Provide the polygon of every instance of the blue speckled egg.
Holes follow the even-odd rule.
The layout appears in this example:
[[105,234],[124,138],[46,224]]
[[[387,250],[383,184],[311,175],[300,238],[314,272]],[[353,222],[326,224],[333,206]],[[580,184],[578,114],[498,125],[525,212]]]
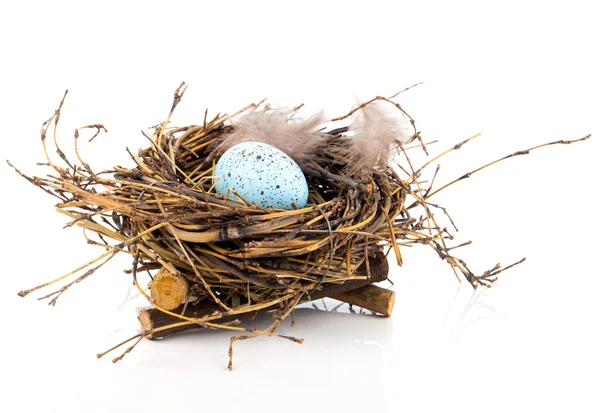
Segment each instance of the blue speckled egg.
[[[216,182],[215,188],[218,194],[227,196],[229,188],[233,190],[248,202],[266,208],[270,206],[282,209],[293,209],[292,202],[300,209],[305,206],[308,200],[308,184],[302,171],[293,159],[280,150],[268,144],[256,142],[245,142],[236,145],[227,150],[221,157],[216,165],[214,174]],[[235,200],[235,195],[230,193],[229,197]]]

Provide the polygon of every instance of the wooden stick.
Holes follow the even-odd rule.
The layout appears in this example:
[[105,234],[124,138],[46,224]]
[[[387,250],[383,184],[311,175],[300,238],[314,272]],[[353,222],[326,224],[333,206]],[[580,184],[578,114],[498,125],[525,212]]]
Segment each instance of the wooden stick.
[[184,301],[187,296],[189,289],[189,284],[187,280],[180,275],[176,275],[169,273],[166,269],[161,269],[155,276],[153,281],[150,284],[151,292],[151,296],[155,304],[156,305],[167,310],[172,310],[180,306]]
[[395,301],[395,292],[387,289],[372,285],[369,285],[362,287],[333,296],[331,298],[364,308],[381,314],[387,317],[391,316]]
[[[387,277],[389,270],[389,266],[386,258],[383,253],[377,253],[374,258],[370,259],[370,269],[371,277],[366,279],[351,280],[338,284],[324,284],[320,290],[314,292],[310,297],[302,301],[303,302],[329,297],[334,297],[352,290],[359,288],[364,287],[373,283],[384,281]],[[183,325],[155,332],[153,330],[182,322],[177,318],[164,313],[154,308],[149,308],[140,310],[138,317],[142,330],[142,334],[149,339],[155,339],[190,330],[203,327],[197,324],[191,324]],[[220,309],[211,301],[204,301],[196,305],[189,305],[185,308],[181,306],[172,311],[179,314],[183,313],[186,317],[193,318],[200,318],[212,314]],[[228,316],[218,319],[219,324],[230,322],[235,320],[238,316]],[[357,269],[358,274],[366,275],[366,269],[364,264]],[[381,312],[377,309],[366,308],[374,311]],[[268,308],[262,311],[272,310],[274,308]],[[379,304],[377,308],[385,305]],[[366,305],[369,300],[364,300]]]

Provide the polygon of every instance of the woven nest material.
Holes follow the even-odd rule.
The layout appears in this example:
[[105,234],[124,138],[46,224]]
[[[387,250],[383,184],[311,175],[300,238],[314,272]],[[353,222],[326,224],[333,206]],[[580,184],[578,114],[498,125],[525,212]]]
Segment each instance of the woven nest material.
[[[226,310],[238,304],[267,302],[285,297],[292,300],[322,284],[352,279],[356,269],[373,254],[383,248],[382,242],[389,243],[393,222],[402,212],[406,196],[400,179],[392,173],[352,177],[342,176],[343,165],[326,155],[326,146],[314,170],[304,170],[310,189],[308,207],[292,210],[267,209],[247,203],[240,197],[236,203],[214,192],[212,178],[215,161],[220,154],[217,150],[230,129],[223,118],[217,118],[205,125],[166,129],[163,135],[158,127],[152,139],[153,145],[134,156],[137,167],[130,169],[116,168],[115,188],[102,196],[108,203],[97,200],[93,204],[105,207],[102,213],[117,213],[116,228],[130,239],[139,237],[130,247],[142,264],[137,270],[163,268],[182,275],[190,282],[193,295],[215,301]],[[344,136],[340,134],[331,134],[329,140],[331,144]],[[405,227],[410,220],[401,219]],[[113,208],[107,204],[111,201],[116,202]]]
[[[369,261],[377,254],[393,252],[398,264],[402,264],[401,247],[417,244],[429,246],[460,275],[473,285],[489,286],[503,269],[497,266],[479,276],[474,274],[461,259],[455,257],[447,243],[452,237],[446,228],[438,224],[429,197],[440,190],[423,187],[420,179],[424,168],[449,151],[458,149],[471,138],[434,158],[421,168],[414,170],[406,151],[411,141],[425,149],[413,121],[399,104],[390,99],[378,97],[362,105],[318,132],[320,139],[309,161],[301,164],[310,189],[307,207],[285,210],[260,207],[244,201],[242,197],[223,197],[214,190],[214,168],[235,128],[236,115],[262,109],[254,104],[231,116],[219,116],[196,125],[176,127],[170,125],[170,118],[186,88],[177,89],[168,119],[154,128],[149,147],[131,155],[132,165],[97,173],[80,157],[77,148],[79,129],[75,134],[76,163],[66,158],[56,139],[56,128],[63,104],[43,126],[42,141],[52,173],[46,177],[29,177],[17,170],[20,175],[60,200],[57,210],[70,218],[69,226],[75,225],[98,234],[97,241],[87,237],[88,243],[103,246],[105,253],[76,270],[88,269],[84,274],[43,298],[51,298],[51,304],[71,286],[89,276],[120,252],[133,257],[133,267],[127,270],[142,293],[159,310],[186,319],[169,311],[181,303],[163,309],[138,282],[141,272],[166,274],[185,283],[185,303],[212,302],[220,309],[220,316],[253,312],[265,308],[279,308],[279,322],[289,314],[297,304],[328,284],[369,277]],[[394,145],[397,157],[382,168],[354,171],[348,160],[337,154],[353,137],[347,126],[339,125],[356,112],[377,101],[387,102],[399,110],[399,115],[407,118],[414,129],[409,139]],[[47,133],[54,122],[54,143],[63,165],[49,157]],[[22,296],[77,273],[73,272],[44,285],[20,292]],[[84,127],[97,130],[94,137],[104,129],[101,124]],[[226,325],[206,324],[210,327],[232,328]],[[356,273],[359,267],[366,268],[366,275]]]

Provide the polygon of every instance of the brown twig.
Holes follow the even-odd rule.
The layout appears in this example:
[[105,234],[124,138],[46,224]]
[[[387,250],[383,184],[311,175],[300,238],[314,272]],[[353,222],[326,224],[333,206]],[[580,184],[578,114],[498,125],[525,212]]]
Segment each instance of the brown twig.
[[539,145],[523,150],[518,151],[500,158],[494,161],[488,163],[467,173],[452,181],[444,185],[428,195],[427,199],[432,197],[443,190],[456,183],[460,181],[468,178],[480,171],[507,159],[518,156],[525,155],[529,154],[531,151],[545,147],[555,145],[566,145],[587,140],[592,136],[589,134],[582,138],[574,140],[561,140],[547,143]]

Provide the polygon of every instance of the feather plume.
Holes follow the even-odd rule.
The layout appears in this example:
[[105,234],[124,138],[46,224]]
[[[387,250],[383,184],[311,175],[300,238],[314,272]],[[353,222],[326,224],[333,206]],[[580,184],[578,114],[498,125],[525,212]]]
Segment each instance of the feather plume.
[[396,118],[386,113],[381,103],[375,102],[361,108],[356,113],[354,121],[349,127],[349,136],[344,138],[344,144],[337,147],[337,153],[346,160],[346,172],[352,174],[386,170],[393,150],[407,141],[411,135],[408,122],[403,123]]
[[232,120],[233,131],[229,134],[223,143],[221,148],[226,149],[243,142],[262,142],[273,146],[279,149],[296,161],[301,168],[311,161],[320,145],[324,143],[326,138],[324,133],[319,132],[326,121],[323,111],[307,118],[294,118],[295,109],[281,108],[273,109],[268,107],[261,110],[252,111]]

